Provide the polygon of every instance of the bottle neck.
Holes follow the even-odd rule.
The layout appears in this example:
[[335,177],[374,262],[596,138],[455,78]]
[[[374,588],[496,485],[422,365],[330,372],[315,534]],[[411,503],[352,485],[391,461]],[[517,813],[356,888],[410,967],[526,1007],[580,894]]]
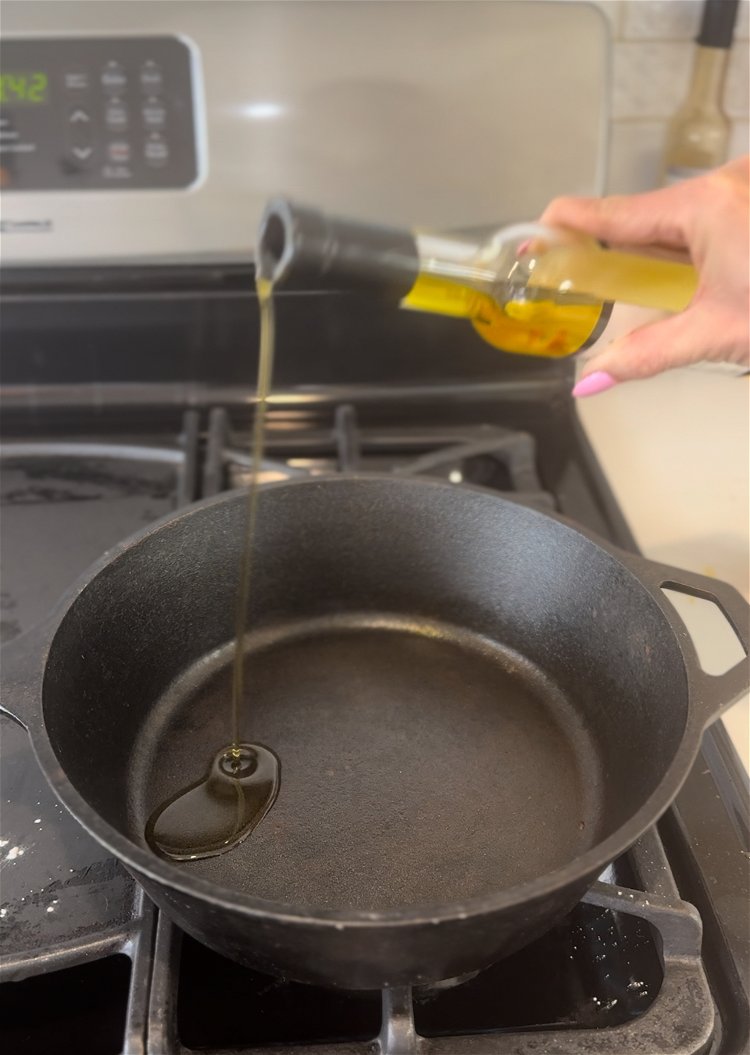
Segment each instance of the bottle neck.
[[497,277],[496,269],[491,263],[484,267],[480,258],[480,244],[462,239],[417,232],[415,237],[419,261],[420,274],[480,288],[491,286]]
[[690,87],[686,103],[695,107],[704,107],[721,110],[729,55],[729,49],[697,45]]
[[413,286],[419,272],[419,260],[415,236],[411,231],[354,221],[338,217],[279,198],[269,203],[262,218],[256,250],[257,276],[277,288],[322,290],[341,289],[364,289],[380,293],[396,302],[402,299]]

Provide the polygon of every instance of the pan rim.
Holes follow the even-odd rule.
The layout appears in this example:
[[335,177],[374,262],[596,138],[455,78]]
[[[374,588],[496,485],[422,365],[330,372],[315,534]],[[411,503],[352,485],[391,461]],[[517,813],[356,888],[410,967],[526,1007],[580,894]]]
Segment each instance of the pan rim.
[[[563,527],[587,538],[590,543],[617,561],[659,609],[682,659],[686,694],[686,719],[682,739],[660,783],[636,813],[610,835],[564,865],[514,886],[449,904],[418,904],[383,910],[326,909],[275,902],[253,896],[194,875],[186,876],[181,866],[162,859],[130,839],[102,817],[77,790],[66,775],[50,741],[43,718],[43,685],[48,659],[58,628],[78,598],[101,572],[145,540],[183,518],[215,506],[244,500],[245,489],[238,488],[192,504],[153,522],[106,552],[69,588],[44,626],[44,643],[38,675],[38,710],[28,725],[33,750],[53,791],[82,827],[132,871],[167,889],[246,917],[328,929],[385,927],[394,928],[463,921],[530,905],[566,887],[595,877],[653,825],[670,805],[686,777],[699,749],[701,729],[693,719],[691,683],[681,642],[667,608],[659,604],[638,575],[636,568],[645,559],[627,554],[566,517],[522,506],[531,518],[555,519]],[[457,488],[441,480],[370,473],[337,474],[268,483],[262,490],[339,485],[360,482],[438,489]],[[475,492],[518,508],[519,504],[486,488],[462,484],[460,493]]]

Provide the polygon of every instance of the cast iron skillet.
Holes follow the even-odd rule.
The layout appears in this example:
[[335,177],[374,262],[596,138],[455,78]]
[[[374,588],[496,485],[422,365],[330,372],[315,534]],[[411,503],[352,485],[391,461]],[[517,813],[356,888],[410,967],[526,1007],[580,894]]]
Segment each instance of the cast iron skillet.
[[211,756],[230,739],[228,696],[233,613],[246,502],[241,491],[202,502],[149,528],[108,553],[69,591],[49,621],[9,647],[4,656],[4,707],[27,726],[40,763],[57,795],[84,827],[130,869],[158,905],[195,938],[246,965],[316,983],[354,988],[420,983],[477,969],[530,941],[571,908],[602,869],[656,820],[674,798],[696,754],[702,730],[748,687],[748,658],[719,678],[703,674],[686,630],[659,588],[665,586],[716,602],[748,651],[748,606],[730,586],[628,556],[562,521],[484,491],[430,481],[366,475],[272,484],[262,493],[249,624],[244,738],[272,747],[281,759],[281,789],[275,806],[246,841],[226,855],[179,865],[160,859],[143,842],[145,822],[157,803],[206,772]]

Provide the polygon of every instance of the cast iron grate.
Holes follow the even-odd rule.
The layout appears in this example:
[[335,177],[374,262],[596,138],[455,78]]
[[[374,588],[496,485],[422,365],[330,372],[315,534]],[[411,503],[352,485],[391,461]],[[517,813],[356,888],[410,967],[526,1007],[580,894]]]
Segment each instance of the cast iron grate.
[[[67,831],[75,822],[61,811],[31,758],[23,729],[2,718],[19,740],[19,755],[42,831],[34,831],[35,852],[59,863],[56,847],[76,843],[69,880],[59,884],[52,868],[40,871],[41,893],[26,908],[27,891],[20,882],[32,850],[11,864],[19,869],[17,948],[5,947],[0,972],[9,1006],[20,1010],[24,1028],[40,1030],[28,1051],[54,1052],[42,1014],[31,1019],[23,1010],[25,988],[36,991],[36,975],[65,992],[75,992],[80,965],[90,964],[97,980],[107,980],[118,1009],[106,1030],[122,1032],[123,992],[128,991],[122,1051],[128,1055],[181,1055],[189,1051],[279,1052],[319,1055],[521,1055],[544,1051],[554,1055],[654,1055],[696,1055],[720,1050],[720,1031],[700,956],[701,921],[693,908],[680,899],[657,831],[650,831],[627,857],[628,868],[598,883],[558,934],[556,954],[532,948],[455,986],[353,995],[316,990],[256,975],[243,992],[242,1033],[226,1010],[197,1022],[196,1005],[222,986],[237,1006],[248,976],[232,964],[212,962],[201,980],[203,956],[214,956],[186,939],[162,916],[152,945],[154,911],[126,874],[80,831]],[[554,504],[535,474],[533,438],[513,438],[506,429],[482,427],[402,442],[406,431],[361,429],[351,408],[340,408],[326,441],[326,465],[346,471],[392,464],[402,472],[423,472],[512,491],[519,489],[548,509]],[[185,421],[182,455],[176,450],[158,455],[165,463],[177,467],[177,494],[184,500],[213,493],[228,485],[234,452],[228,449],[228,422],[222,410],[211,413],[206,430],[198,419]],[[42,925],[58,918],[62,887],[75,896],[76,912],[59,914],[59,936],[45,943]],[[597,965],[597,936],[605,939],[611,926],[618,933]],[[565,954],[573,957],[574,974],[561,982]],[[58,1033],[64,1043],[76,1037],[58,1018]],[[143,511],[153,511],[154,494],[143,492]],[[541,985],[547,991],[540,1004],[532,994]],[[128,983],[121,953],[132,961]],[[319,438],[311,437],[309,453],[319,447]],[[12,1036],[9,1050],[24,1051]],[[109,459],[110,450],[88,452]],[[189,981],[190,970],[198,967],[197,979]],[[99,899],[107,912],[97,918]]]

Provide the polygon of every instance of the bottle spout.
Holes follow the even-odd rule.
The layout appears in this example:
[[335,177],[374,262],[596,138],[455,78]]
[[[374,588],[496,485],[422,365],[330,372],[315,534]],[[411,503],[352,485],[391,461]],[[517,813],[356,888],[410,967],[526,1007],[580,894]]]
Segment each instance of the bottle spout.
[[[276,285],[282,285],[288,276],[294,255],[294,227],[299,227],[302,213],[308,211],[295,206],[286,199],[278,198],[270,201],[264,210],[259,229],[256,252],[256,269],[258,277]],[[299,260],[295,266],[299,268]]]
[[411,231],[358,222],[331,216],[317,209],[299,205],[285,198],[270,200],[261,218],[256,249],[256,266],[258,277],[271,283],[274,287],[312,290],[353,289],[369,290],[392,297],[397,303],[407,295],[416,280],[419,270],[419,258],[415,236]]

